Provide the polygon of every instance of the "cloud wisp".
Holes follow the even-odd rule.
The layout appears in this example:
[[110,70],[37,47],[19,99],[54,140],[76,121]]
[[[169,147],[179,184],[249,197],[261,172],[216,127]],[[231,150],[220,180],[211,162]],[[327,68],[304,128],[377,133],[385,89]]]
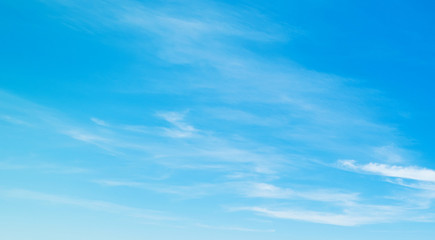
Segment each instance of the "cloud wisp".
[[101,211],[111,213],[118,214],[144,219],[163,221],[170,221],[176,220],[176,218],[166,215],[162,212],[158,211],[136,208],[131,207],[113,203],[104,201],[82,199],[78,198],[74,198],[52,194],[38,192],[22,189],[13,189],[9,190],[0,190],[0,196],[5,197],[11,199],[18,199],[38,201],[46,202],[54,204],[68,205],[87,209],[97,211]]
[[339,160],[339,165],[345,169],[362,172],[363,173],[378,175],[389,177],[409,179],[413,180],[429,182],[435,182],[435,170],[414,166],[403,166],[391,165],[379,163],[370,163],[362,165],[357,165],[355,160]]
[[235,226],[214,226],[205,224],[201,224],[199,223],[195,225],[201,228],[217,230],[222,231],[233,231],[250,232],[267,233],[274,232],[277,230],[273,229],[258,229],[250,228]]
[[351,210],[347,209],[344,213],[339,213],[325,212],[301,210],[285,209],[274,210],[262,207],[248,207],[234,208],[235,211],[251,211],[263,215],[274,218],[294,220],[316,223],[341,226],[354,226],[368,224],[383,223],[397,221],[399,217],[402,221],[406,219],[401,213],[401,209],[391,209],[391,207],[371,206],[360,206]]

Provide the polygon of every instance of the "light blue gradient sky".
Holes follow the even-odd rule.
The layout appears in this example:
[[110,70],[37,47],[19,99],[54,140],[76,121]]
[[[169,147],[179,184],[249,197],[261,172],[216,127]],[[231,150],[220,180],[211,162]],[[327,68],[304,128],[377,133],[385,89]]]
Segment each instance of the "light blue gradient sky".
[[16,1],[2,0],[0,4],[0,133],[0,238],[9,240],[38,239],[169,239],[299,239],[303,240],[392,239],[432,239],[434,234],[435,169],[433,91],[435,41],[433,3],[404,1],[261,1],[212,1],[64,0]]

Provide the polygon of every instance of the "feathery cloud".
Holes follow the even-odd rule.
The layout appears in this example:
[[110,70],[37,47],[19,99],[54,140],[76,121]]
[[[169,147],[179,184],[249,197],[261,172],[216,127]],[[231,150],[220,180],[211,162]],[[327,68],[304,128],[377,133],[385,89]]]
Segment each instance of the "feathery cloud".
[[392,165],[377,163],[369,163],[364,165],[360,165],[356,164],[356,161],[352,160],[339,160],[339,165],[345,169],[366,173],[384,176],[390,177],[410,179],[415,180],[422,181],[435,182],[435,171],[431,169],[424,168],[416,166],[402,166]]

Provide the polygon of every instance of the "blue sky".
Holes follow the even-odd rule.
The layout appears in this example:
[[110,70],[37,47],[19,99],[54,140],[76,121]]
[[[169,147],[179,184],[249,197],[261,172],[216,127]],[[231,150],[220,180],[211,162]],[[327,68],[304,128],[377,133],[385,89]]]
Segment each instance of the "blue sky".
[[363,1],[212,1],[64,0],[16,1],[2,0],[0,4],[0,132],[0,238],[5,239],[133,239],[301,239],[306,240],[329,239],[432,239],[434,228],[435,171],[433,91],[435,41],[433,3],[424,1]]

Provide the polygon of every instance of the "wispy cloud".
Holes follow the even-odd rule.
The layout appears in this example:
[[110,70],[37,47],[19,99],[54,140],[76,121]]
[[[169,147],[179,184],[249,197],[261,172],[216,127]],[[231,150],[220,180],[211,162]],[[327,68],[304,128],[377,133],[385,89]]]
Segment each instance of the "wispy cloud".
[[204,224],[197,224],[195,225],[202,228],[218,230],[222,231],[233,231],[252,232],[267,232],[265,233],[275,232],[275,229],[258,229],[242,227],[234,226],[215,226]]
[[93,118],[90,118],[91,121],[100,126],[103,126],[106,127],[110,125],[106,122],[100,119],[92,117]]
[[91,133],[88,133],[84,131],[78,130],[68,130],[70,131],[65,131],[65,134],[77,140],[86,142],[91,143],[107,142],[110,141],[109,139],[101,137],[102,136],[95,135]]
[[352,204],[358,200],[359,200],[358,193],[343,193],[336,191],[325,189],[309,191],[305,190],[305,191],[291,189],[289,188],[281,188],[277,186],[271,184],[265,183],[247,183],[249,184],[244,184],[242,188],[241,188],[248,197],[270,198],[283,199],[302,199],[312,201],[328,202],[344,204]]
[[96,180],[94,182],[104,186],[115,187],[128,187],[139,188],[166,194],[171,194],[186,198],[198,198],[216,195],[226,195],[230,194],[235,195],[239,195],[248,198],[280,199],[293,200],[299,200],[319,202],[334,203],[338,205],[353,205],[360,200],[357,193],[345,193],[328,189],[312,190],[299,190],[279,187],[268,183],[248,182],[239,181],[223,182],[204,184],[204,183],[192,185],[171,185],[160,183],[150,183],[130,181],[108,180]]
[[354,160],[339,160],[339,165],[346,169],[363,172],[364,173],[379,175],[383,176],[399,178],[409,179],[421,181],[435,182],[435,171],[433,170],[416,166],[404,166],[390,165],[378,163],[370,163],[362,165],[358,165]]
[[2,115],[4,116],[0,116],[0,119],[7,122],[14,124],[26,126],[31,126],[31,124],[27,122],[11,116],[7,115]]
[[68,174],[76,174],[89,173],[93,172],[89,169],[79,167],[69,166],[65,166],[57,164],[47,163],[41,162],[28,164],[30,163],[15,163],[6,161],[2,161],[1,163],[0,161],[0,170],[26,170],[39,171],[47,173]]
[[8,198],[38,201],[46,202],[54,204],[68,205],[98,211],[100,211],[118,214],[145,219],[156,220],[162,221],[165,220],[175,220],[176,218],[165,215],[164,213],[159,211],[136,208],[126,206],[104,201],[82,199],[78,198],[74,198],[58,195],[38,192],[21,189],[12,189],[10,190],[0,190],[0,196]]
[[279,116],[275,118],[270,116],[269,117],[261,116],[256,115],[249,112],[231,108],[225,107],[219,108],[208,108],[204,109],[204,113],[217,119],[222,120],[236,122],[242,125],[255,125],[272,127],[281,126],[285,123],[286,120],[285,117]]
[[323,212],[300,210],[271,210],[267,208],[259,207],[244,207],[233,210],[242,210],[251,211],[274,218],[286,219],[333,225],[344,226],[353,226],[367,224],[390,222],[397,220],[400,212],[399,211],[381,207],[360,209],[357,211],[348,211],[345,213],[337,213]]
[[[405,189],[401,189],[401,191],[397,191],[392,195],[385,197],[399,201],[403,209],[415,209],[426,210],[431,208],[432,203],[435,198],[435,172],[434,170],[417,166],[405,166],[391,165],[378,163],[358,164],[353,160],[342,160],[338,162],[339,167],[349,171],[354,171],[358,173],[376,175],[389,178],[384,179],[386,182],[405,187]],[[418,216],[418,214],[411,215],[408,218],[430,221],[434,218],[429,216],[424,217]]]
[[202,197],[231,192],[228,187],[231,186],[225,183],[223,184],[217,184],[201,183],[193,185],[171,185],[153,182],[152,183],[146,182],[120,181],[109,180],[101,180],[93,181],[103,186],[114,187],[132,187],[156,192],[158,193],[175,195],[184,199],[202,198]]
[[121,186],[136,187],[144,185],[142,184],[144,183],[129,181],[124,181],[106,180],[96,180],[95,182],[99,184],[104,186],[117,187]]
[[159,112],[161,113],[157,113],[157,116],[162,118],[173,125],[175,127],[173,128],[164,128],[165,132],[166,135],[170,137],[179,138],[193,137],[198,130],[184,121],[184,113],[176,112]]

